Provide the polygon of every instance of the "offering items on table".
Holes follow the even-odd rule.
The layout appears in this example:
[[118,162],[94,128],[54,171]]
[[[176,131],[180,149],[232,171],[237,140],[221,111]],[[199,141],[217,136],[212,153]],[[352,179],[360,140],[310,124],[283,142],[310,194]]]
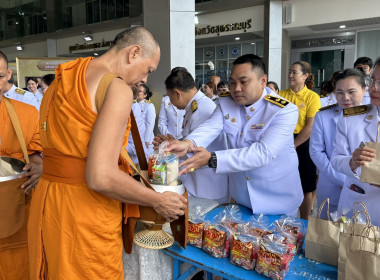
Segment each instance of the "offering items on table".
[[203,250],[212,256],[216,258],[228,257],[230,249],[232,238],[232,233],[226,226],[210,224],[205,226],[204,233],[204,237],[202,247]]
[[188,242],[189,244],[199,248],[202,248],[203,238],[205,223],[204,221],[199,219],[194,219],[196,220],[189,220],[188,240]]
[[255,267],[257,259],[258,249],[260,244],[261,238],[260,236],[254,236],[236,233],[234,236],[231,248],[230,258],[230,262],[235,265],[236,265],[248,270],[253,270]]

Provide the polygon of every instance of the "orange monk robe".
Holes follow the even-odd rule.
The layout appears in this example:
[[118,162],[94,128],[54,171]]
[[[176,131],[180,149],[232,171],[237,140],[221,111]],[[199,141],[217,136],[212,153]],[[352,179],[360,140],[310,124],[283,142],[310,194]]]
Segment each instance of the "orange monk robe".
[[[28,260],[27,225],[30,203],[26,204],[25,222],[22,228],[14,234],[6,238],[0,238],[0,279],[25,280],[29,279]],[[19,119],[27,149],[29,154],[33,154],[42,151],[39,134],[38,111],[32,106],[13,100],[11,100]],[[22,150],[6,109],[4,99],[0,103],[0,137],[1,141],[0,146],[0,155],[12,157],[24,161]]]
[[[55,72],[55,82],[50,86],[43,99],[40,110],[41,141],[44,153],[42,175],[33,197],[28,227],[29,231],[30,255],[30,269],[31,279],[110,279],[114,280],[123,279],[122,251],[123,247],[121,234],[122,211],[120,202],[105,196],[90,189],[85,180],[85,170],[88,147],[93,127],[98,115],[92,111],[91,104],[85,81],[85,75],[87,67],[92,58],[81,58],[76,60],[59,65]],[[139,213],[137,204],[132,206],[128,215],[138,217]],[[130,123],[128,125],[122,145],[127,146]],[[54,100],[50,103],[52,95]]]

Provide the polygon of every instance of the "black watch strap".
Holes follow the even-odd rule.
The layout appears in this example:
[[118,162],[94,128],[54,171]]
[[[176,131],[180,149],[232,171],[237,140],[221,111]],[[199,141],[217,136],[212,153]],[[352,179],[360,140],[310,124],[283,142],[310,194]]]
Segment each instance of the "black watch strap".
[[216,168],[217,166],[217,158],[215,152],[211,152],[211,157],[208,162],[208,166],[211,168]]

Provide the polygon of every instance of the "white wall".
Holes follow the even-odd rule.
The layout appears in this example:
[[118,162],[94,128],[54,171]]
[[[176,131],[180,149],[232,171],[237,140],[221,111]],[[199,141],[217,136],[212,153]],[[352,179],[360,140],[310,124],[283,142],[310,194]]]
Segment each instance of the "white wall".
[[380,16],[380,0],[290,0],[283,2],[283,6],[292,5],[292,23],[283,25],[285,29],[289,28],[336,22],[378,17]]
[[16,45],[9,47],[1,48],[1,52],[2,50],[7,56],[9,61],[15,61],[17,56],[18,57],[47,57],[47,44],[45,40],[41,42],[28,44],[24,46],[24,50],[22,51],[17,51],[16,49]]

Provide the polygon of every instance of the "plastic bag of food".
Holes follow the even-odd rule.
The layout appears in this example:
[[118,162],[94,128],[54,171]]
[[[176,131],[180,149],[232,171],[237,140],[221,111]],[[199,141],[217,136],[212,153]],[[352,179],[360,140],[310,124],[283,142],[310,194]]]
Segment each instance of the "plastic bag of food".
[[203,250],[212,256],[216,258],[229,257],[230,248],[232,240],[232,233],[229,228],[219,224],[206,224],[204,231],[204,237],[202,247]]
[[254,236],[237,233],[234,233],[233,239],[231,247],[230,258],[230,262],[233,264],[241,267],[248,270],[253,270],[255,267],[257,259],[258,249],[260,244],[261,238],[260,236]]
[[259,248],[257,261],[255,269],[258,273],[268,277],[275,280],[280,280],[284,279],[289,269],[293,256],[292,254],[288,253],[288,247],[284,244],[274,241],[272,242],[268,240],[262,242]]
[[200,209],[199,205],[196,209],[195,216],[193,217],[189,217],[188,230],[188,244],[200,248],[202,248],[204,229],[206,223],[205,221],[200,214]]
[[228,228],[233,232],[237,232],[238,225],[243,223],[242,219],[241,221],[242,214],[239,207],[234,204],[226,206],[215,218],[214,216],[214,221]]
[[269,229],[269,222],[268,217],[263,214],[257,214],[259,215],[255,215],[251,216],[247,223],[240,225],[238,230],[247,234],[252,235],[258,235],[262,237],[266,235],[266,234],[270,234],[271,232]]
[[296,239],[297,252],[299,252],[302,248],[305,239],[306,231],[306,227],[302,219],[297,218],[289,216],[283,215],[277,220],[273,223],[275,227],[276,231],[282,232],[286,232],[293,235]]
[[179,158],[175,154],[168,152],[164,152],[169,142],[165,141],[160,144],[157,152],[149,158],[148,165],[148,175],[151,180],[152,184],[167,185],[178,185],[179,163]]

